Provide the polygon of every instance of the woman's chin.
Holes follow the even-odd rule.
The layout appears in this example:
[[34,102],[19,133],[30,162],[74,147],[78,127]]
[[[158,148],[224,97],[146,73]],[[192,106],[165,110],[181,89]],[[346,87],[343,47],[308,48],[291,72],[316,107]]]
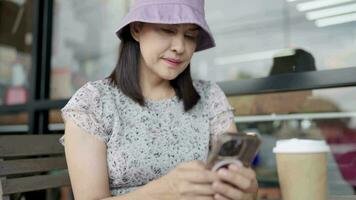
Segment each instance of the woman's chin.
[[162,75],[161,77],[162,79],[170,81],[175,79],[179,74],[165,74],[167,75]]
[[177,76],[173,77],[161,77],[165,80],[170,81],[174,80]]

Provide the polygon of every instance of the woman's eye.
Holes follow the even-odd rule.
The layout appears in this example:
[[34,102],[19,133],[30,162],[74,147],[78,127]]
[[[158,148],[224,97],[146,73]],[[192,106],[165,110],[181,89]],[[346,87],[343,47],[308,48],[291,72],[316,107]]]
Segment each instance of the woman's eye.
[[163,31],[167,33],[175,33],[173,30],[169,29],[160,29]]
[[185,37],[187,37],[189,39],[195,40],[197,37],[193,35],[185,35]]

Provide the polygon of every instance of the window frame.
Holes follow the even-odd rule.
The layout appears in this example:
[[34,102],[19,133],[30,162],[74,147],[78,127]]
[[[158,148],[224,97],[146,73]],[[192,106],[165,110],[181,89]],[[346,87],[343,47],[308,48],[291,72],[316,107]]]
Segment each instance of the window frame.
[[[52,33],[53,17],[53,10],[54,0],[34,0],[33,30],[32,59],[29,99],[26,104],[7,106],[0,106],[0,115],[13,114],[24,112],[28,112],[28,130],[23,132],[30,134],[41,134],[50,133],[49,126],[49,111],[53,109],[61,109],[70,99],[50,100],[49,96],[50,92],[51,68]],[[350,67],[341,69],[319,71],[292,73],[252,79],[218,82],[221,87],[227,96],[281,92],[313,89],[347,87],[350,86],[356,86],[356,67]]]

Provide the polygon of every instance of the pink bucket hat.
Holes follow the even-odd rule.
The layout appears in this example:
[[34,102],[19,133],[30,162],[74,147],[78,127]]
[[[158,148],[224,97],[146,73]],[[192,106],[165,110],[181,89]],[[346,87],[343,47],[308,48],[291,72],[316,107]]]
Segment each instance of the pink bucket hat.
[[119,38],[124,27],[132,22],[145,22],[150,23],[173,24],[192,23],[198,25],[201,29],[200,37],[197,46],[196,51],[199,51],[214,47],[215,43],[211,32],[205,19],[204,0],[136,0],[134,4],[131,8],[129,12],[124,18],[119,28],[116,33]]

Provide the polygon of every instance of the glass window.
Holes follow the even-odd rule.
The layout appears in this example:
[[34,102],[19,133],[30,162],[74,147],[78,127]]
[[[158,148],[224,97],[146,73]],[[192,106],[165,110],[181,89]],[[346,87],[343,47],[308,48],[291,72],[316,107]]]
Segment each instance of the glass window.
[[2,133],[15,133],[24,132],[28,131],[28,113],[24,112],[22,112],[20,113],[14,114],[0,115],[0,136],[1,134]]
[[61,118],[61,113],[59,109],[55,109],[57,110],[50,110],[49,113],[49,120],[48,129],[51,131],[57,131],[62,132],[64,129],[64,122],[62,116]]
[[[355,54],[356,30],[354,21],[324,26],[316,20],[310,20],[306,17],[311,12],[299,10],[300,5],[303,1],[290,2],[285,0],[271,1],[263,1],[259,0],[245,1],[224,0],[224,4],[217,1],[206,1],[206,16],[216,40],[217,47],[210,50],[195,54],[192,61],[192,74],[194,78],[217,81],[235,80],[264,77],[274,74],[336,69],[356,66]],[[132,0],[115,1],[111,0],[106,1],[94,0],[79,3],[74,0],[55,0],[54,7],[53,38],[51,64],[52,68],[51,99],[69,98],[75,91],[87,81],[101,79],[108,76],[115,66],[119,41],[114,33],[121,20],[130,7]],[[352,4],[344,3],[326,7],[331,8]],[[313,9],[313,11],[319,11],[327,8]]]
[[123,1],[111,0],[104,1],[98,0],[83,1],[69,0],[56,0],[54,4],[54,13],[52,50],[51,65],[51,90],[50,95],[51,99],[55,99],[68,98],[79,88],[88,81],[102,79],[108,76],[114,68],[116,64],[119,41],[115,34],[117,28],[121,20],[131,4],[131,0],[121,0]]
[[336,69],[356,66],[356,40],[355,1],[335,1],[334,5],[322,6],[321,1],[312,8],[306,4],[310,1],[264,0],[239,1],[233,0],[224,0],[224,3],[217,1],[206,1],[206,16],[216,40],[217,47],[194,56],[192,68],[194,76],[204,79],[217,81],[234,80],[265,77],[272,74],[283,73],[294,73],[303,71],[324,70]]
[[263,140],[262,146],[255,163],[262,193],[266,187],[272,188],[278,186],[275,157],[271,150],[278,139],[296,138],[323,139],[330,145],[331,149],[328,166],[329,172],[329,193],[333,195],[348,194],[353,194],[353,188],[356,188],[356,176],[355,172],[356,164],[356,108],[354,100],[356,97],[356,87],[344,87],[346,88],[325,89],[291,92],[238,96],[229,97],[230,103],[236,108],[236,115],[235,120],[239,129],[245,131],[254,131],[260,134]]
[[32,36],[33,3],[33,1],[19,0],[2,0],[0,3],[0,105],[10,105],[27,103],[28,97],[28,89],[31,64]]

